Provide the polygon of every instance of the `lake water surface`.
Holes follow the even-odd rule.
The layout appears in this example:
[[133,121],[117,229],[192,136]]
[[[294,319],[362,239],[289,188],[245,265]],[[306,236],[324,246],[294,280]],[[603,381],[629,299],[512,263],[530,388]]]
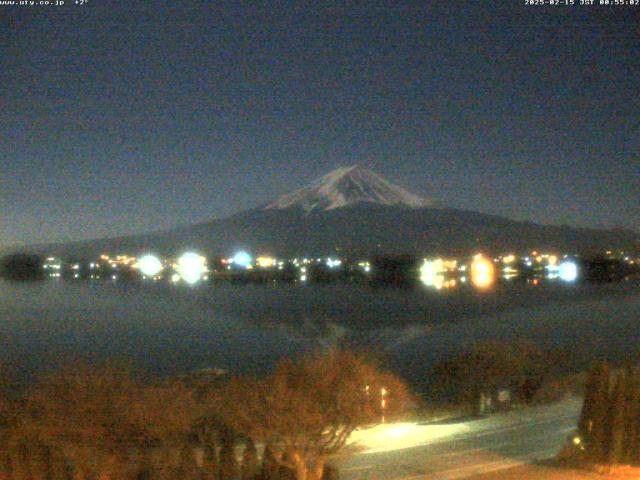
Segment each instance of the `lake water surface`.
[[423,375],[435,360],[482,340],[526,340],[545,348],[563,348],[588,360],[596,355],[614,359],[640,352],[640,289],[637,282],[614,285],[544,285],[536,287],[519,283],[499,286],[491,292],[478,292],[468,289],[437,292],[423,289],[377,289],[354,285],[255,286],[207,285],[192,288],[155,284],[45,281],[31,284],[0,283],[0,361],[16,366],[25,375],[57,363],[64,357],[130,358],[136,365],[157,374],[175,374],[211,367],[241,372],[267,370],[282,356],[341,343],[369,347],[383,353],[394,370],[412,380]]

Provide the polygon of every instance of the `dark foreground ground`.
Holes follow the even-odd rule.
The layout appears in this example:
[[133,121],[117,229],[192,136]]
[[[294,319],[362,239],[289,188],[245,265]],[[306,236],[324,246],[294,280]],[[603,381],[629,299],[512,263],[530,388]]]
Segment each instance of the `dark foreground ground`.
[[532,480],[536,479],[545,480],[637,480],[640,476],[640,468],[620,467],[615,471],[607,473],[598,473],[561,467],[557,463],[550,461],[545,464],[520,466],[515,468],[503,471],[469,477],[471,480]]
[[[614,478],[622,480],[623,477],[616,476],[614,477],[609,477],[593,473],[571,469],[562,468],[556,465],[551,464],[549,465],[528,465],[491,473],[468,477],[473,480],[607,480],[610,478]],[[629,478],[639,478],[637,476]]]

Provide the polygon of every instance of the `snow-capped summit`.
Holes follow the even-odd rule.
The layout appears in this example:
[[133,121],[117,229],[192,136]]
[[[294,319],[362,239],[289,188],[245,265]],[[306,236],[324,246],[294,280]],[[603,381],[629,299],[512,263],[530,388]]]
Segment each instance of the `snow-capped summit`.
[[264,208],[267,209],[286,209],[294,207],[300,207],[308,213],[319,210],[323,211],[330,210],[358,203],[371,203],[392,206],[403,206],[409,208],[417,208],[431,206],[431,201],[413,194],[402,188],[389,182],[369,169],[357,165],[349,167],[341,167],[316,180],[309,185],[284,196]]

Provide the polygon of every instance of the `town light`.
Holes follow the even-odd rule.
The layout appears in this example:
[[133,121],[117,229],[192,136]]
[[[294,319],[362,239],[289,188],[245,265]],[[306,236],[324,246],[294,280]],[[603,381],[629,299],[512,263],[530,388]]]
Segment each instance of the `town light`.
[[276,259],[272,257],[265,256],[261,256],[256,259],[256,263],[258,267],[265,268],[270,268],[275,266],[276,264]]
[[206,271],[206,259],[198,254],[191,252],[189,252],[182,255],[178,260],[177,270],[183,280],[190,284],[194,284],[201,280],[202,276]]
[[444,263],[442,259],[436,259],[434,260],[425,260],[420,270],[420,279],[425,286],[432,287],[439,290],[443,287],[444,281]]
[[162,271],[163,267],[162,263],[159,258],[154,255],[148,254],[141,257],[136,264],[137,269],[144,275],[150,277],[154,277]]
[[252,258],[250,254],[244,251],[239,251],[231,258],[231,262],[239,266],[246,268],[250,266],[252,262]]
[[508,264],[513,263],[515,260],[515,255],[511,254],[504,257],[503,258],[503,263]]
[[474,286],[481,289],[489,288],[494,283],[495,277],[495,267],[491,261],[479,254],[475,256],[471,266],[471,281]]
[[578,267],[576,263],[572,261],[564,261],[558,265],[558,275],[560,279],[566,282],[572,282],[576,280],[578,276]]
[[342,264],[342,261],[338,259],[327,258],[326,265],[330,268],[336,268]]

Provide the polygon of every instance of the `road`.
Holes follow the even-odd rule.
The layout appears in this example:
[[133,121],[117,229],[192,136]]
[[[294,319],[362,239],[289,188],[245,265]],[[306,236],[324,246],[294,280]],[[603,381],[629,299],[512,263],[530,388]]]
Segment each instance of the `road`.
[[553,405],[519,410],[480,419],[465,419],[424,424],[410,423],[379,425],[373,428],[355,432],[350,441],[350,448],[356,452],[336,459],[342,480],[414,480],[423,479],[444,480],[468,478],[493,472],[499,472],[553,457],[559,452],[569,433],[575,429],[581,406],[580,400],[571,399]]

